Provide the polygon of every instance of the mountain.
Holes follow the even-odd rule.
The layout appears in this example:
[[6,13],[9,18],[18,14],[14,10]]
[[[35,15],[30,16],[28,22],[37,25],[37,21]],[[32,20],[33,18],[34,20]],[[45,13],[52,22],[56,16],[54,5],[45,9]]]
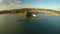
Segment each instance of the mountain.
[[56,12],[60,14],[60,11],[58,11],[47,9],[42,9],[30,8],[23,8],[19,9],[7,10],[0,11],[0,14],[12,13],[21,13],[27,11],[37,10],[42,11],[40,10],[45,11],[49,11]]

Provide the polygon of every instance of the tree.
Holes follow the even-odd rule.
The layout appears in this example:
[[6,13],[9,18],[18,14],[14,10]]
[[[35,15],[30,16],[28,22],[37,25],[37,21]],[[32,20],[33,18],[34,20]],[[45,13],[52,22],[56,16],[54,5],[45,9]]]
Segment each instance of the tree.
[[27,12],[26,17],[32,17],[34,15],[30,12]]

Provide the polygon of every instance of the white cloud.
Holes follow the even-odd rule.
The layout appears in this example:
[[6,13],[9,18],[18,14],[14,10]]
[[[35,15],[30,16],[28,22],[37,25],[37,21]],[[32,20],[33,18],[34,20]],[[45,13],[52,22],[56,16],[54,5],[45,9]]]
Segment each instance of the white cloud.
[[11,1],[13,0],[9,0],[9,5],[0,5],[0,10],[8,10],[15,9],[26,8],[39,8],[48,9],[59,10],[60,6],[51,6],[39,5],[32,5],[24,4],[20,4],[23,2],[15,0],[14,0],[13,4]]
[[17,1],[17,3],[21,3],[21,1]]
[[[9,4],[7,5],[0,5],[0,10],[5,10],[16,9],[21,8],[23,5],[22,6],[21,1],[14,0],[15,1],[11,2],[12,0],[9,0]],[[1,3],[2,0],[0,0]]]
[[3,2],[3,0],[0,0],[0,2]]
[[2,10],[6,10],[7,8],[7,6],[5,5],[0,5],[0,12]]
[[15,9],[26,8],[38,8],[49,9],[55,10],[59,10],[60,11],[59,9],[60,7],[60,6],[49,6],[37,5],[33,5],[23,4],[11,3],[8,5],[6,5],[0,6],[0,10],[8,10]]
[[13,0],[15,1],[10,0],[9,3],[8,8],[11,9],[16,9],[21,7],[21,1]]
[[7,2],[12,3],[14,2],[15,3],[21,3],[21,1],[15,0],[10,0]]

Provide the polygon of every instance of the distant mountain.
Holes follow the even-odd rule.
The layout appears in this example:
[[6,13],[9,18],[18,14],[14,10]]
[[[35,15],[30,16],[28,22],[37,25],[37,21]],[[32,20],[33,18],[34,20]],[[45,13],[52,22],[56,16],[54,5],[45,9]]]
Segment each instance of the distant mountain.
[[7,10],[0,11],[0,14],[12,13],[21,13],[26,11],[35,10],[41,10],[48,11],[59,12],[60,14],[60,11],[58,11],[47,9],[42,9],[30,8],[23,8],[19,9]]

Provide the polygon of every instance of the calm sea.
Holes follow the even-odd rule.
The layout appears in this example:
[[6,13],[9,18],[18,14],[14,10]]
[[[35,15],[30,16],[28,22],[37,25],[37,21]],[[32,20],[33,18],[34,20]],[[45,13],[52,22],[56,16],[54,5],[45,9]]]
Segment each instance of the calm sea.
[[1,33],[14,34],[60,34],[60,16],[49,16],[42,14],[37,14],[37,17],[40,19],[30,19],[22,20],[22,17],[17,15],[7,14],[3,14],[1,15],[0,16],[0,31]]

